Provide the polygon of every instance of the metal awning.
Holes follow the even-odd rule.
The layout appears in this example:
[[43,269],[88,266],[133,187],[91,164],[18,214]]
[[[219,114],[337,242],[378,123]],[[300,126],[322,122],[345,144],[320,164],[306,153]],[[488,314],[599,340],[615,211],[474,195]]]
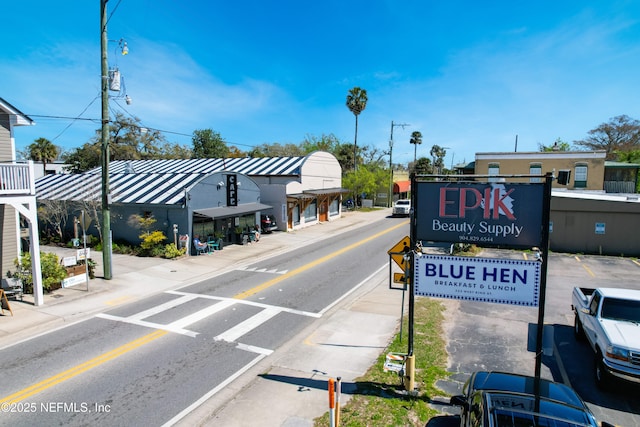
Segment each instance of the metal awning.
[[248,203],[235,206],[229,206],[194,210],[194,213],[203,217],[218,218],[235,216],[239,216],[245,214],[273,208],[272,206],[260,203]]
[[316,197],[314,196],[319,196],[327,194],[334,194],[347,193],[350,191],[343,188],[337,187],[335,188],[327,188],[315,190],[306,190],[301,193],[291,194],[287,194],[287,197],[291,197],[295,199],[312,199]]
[[302,200],[307,199],[314,199],[315,197],[314,195],[302,193],[297,193],[295,194],[287,194],[287,197],[290,198],[298,199]]
[[328,188],[330,189],[325,189],[305,190],[304,193],[307,194],[321,195],[328,194],[348,193],[350,191],[349,190],[341,188]]

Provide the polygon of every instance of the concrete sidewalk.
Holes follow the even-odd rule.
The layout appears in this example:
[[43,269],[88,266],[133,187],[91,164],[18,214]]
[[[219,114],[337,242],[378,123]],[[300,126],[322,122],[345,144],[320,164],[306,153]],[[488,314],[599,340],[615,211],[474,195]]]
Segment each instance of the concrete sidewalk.
[[[363,283],[351,294],[291,341],[288,346],[271,355],[185,416],[172,422],[181,425],[214,425],[237,426],[251,425],[280,426],[312,426],[312,420],[327,411],[326,381],[330,377],[341,377],[346,390],[353,386],[352,382],[369,368],[384,349],[399,325],[402,292],[388,290],[388,270],[383,269]],[[318,224],[298,231],[264,234],[259,242],[244,246],[232,245],[208,255],[186,257],[176,260],[145,258],[114,254],[112,260],[113,280],[102,280],[102,254],[93,252],[92,258],[97,261],[96,278],[85,284],[57,290],[44,296],[44,305],[35,308],[31,295],[25,295],[23,302],[10,300],[13,317],[6,311],[0,318],[0,349],[57,328],[86,319],[117,306],[158,293],[188,285],[293,249],[329,238],[335,238],[343,232],[390,215],[390,208],[369,212],[345,212],[339,220]],[[42,252],[56,252],[60,257],[75,254],[75,250],[43,246]]]

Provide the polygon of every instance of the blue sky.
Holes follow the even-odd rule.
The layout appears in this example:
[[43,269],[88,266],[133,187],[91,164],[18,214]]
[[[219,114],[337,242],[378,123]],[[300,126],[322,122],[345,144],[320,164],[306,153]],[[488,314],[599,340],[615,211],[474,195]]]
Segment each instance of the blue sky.
[[[392,122],[411,126],[394,128],[393,163],[413,161],[414,147],[408,143],[412,131],[420,131],[424,137],[417,156],[427,156],[434,143],[447,148],[446,165],[473,160],[475,152],[510,151],[517,151],[536,151],[539,143],[550,145],[559,137],[568,142],[586,137],[588,131],[620,114],[640,120],[640,3],[634,0],[509,2],[505,1],[455,1],[327,0],[320,2],[281,1],[109,0],[108,38],[112,40],[126,39],[130,55],[121,56],[116,42],[109,42],[109,64],[120,68],[132,105],[119,98],[111,101],[112,110],[140,118],[144,126],[164,131],[168,141],[191,146],[191,135],[195,129],[213,129],[231,144],[243,150],[264,143],[297,144],[310,135],[333,134],[342,141],[353,143],[355,118],[345,105],[346,93],[356,85],[367,90],[369,101],[359,118],[358,144],[388,150]],[[0,96],[36,121],[36,126],[16,128],[15,138],[19,150],[42,136],[67,149],[77,148],[93,137],[100,126],[100,0],[75,0],[55,2],[35,0],[26,2],[6,2],[2,8],[0,79]],[[72,120],[59,117],[79,117],[96,120]]]

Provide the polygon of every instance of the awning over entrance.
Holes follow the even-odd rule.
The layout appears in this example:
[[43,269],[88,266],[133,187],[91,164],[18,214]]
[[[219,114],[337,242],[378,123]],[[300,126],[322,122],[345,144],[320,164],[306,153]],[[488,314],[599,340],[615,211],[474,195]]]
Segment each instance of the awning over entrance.
[[401,193],[405,193],[410,191],[411,187],[411,181],[398,181],[393,184],[393,192],[394,194]]
[[195,214],[205,217],[216,218],[238,216],[249,213],[270,209],[272,208],[272,206],[260,203],[248,203],[243,205],[200,209],[194,211]]
[[347,193],[350,191],[349,190],[341,188],[328,188],[330,189],[325,189],[305,190],[302,195],[323,195],[334,194]]

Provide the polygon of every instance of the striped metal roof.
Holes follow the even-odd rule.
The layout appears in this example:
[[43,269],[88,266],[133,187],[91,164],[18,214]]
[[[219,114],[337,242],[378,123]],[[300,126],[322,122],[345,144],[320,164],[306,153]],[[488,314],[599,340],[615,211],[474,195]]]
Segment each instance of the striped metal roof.
[[[109,169],[111,173],[123,173],[127,172],[144,173],[197,173],[206,174],[223,171],[239,173],[251,176],[300,176],[300,168],[306,157],[264,157],[262,158],[237,158],[215,159],[187,159],[114,161],[110,162]],[[101,174],[101,168],[95,168],[87,173]]]
[[[184,201],[185,189],[189,189],[202,178],[212,173],[224,171],[256,176],[300,176],[300,166],[307,157],[270,157],[264,158],[198,159],[176,160],[150,160],[114,161],[109,164],[109,184],[112,203],[135,204],[180,204]],[[36,198],[43,200],[60,200],[71,201],[92,200],[97,201],[101,200],[101,167],[81,174],[66,174],[46,175],[36,180]]]

